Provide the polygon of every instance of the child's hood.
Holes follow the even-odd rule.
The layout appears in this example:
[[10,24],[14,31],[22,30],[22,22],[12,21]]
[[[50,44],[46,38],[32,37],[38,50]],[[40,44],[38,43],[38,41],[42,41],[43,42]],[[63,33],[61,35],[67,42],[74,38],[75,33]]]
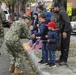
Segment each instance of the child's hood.
[[51,31],[53,32],[57,32],[55,33],[59,34],[59,29],[55,29],[53,30]]

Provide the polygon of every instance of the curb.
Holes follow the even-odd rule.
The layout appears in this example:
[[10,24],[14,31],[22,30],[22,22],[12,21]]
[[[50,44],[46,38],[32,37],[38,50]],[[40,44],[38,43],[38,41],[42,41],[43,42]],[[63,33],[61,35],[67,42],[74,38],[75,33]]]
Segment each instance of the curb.
[[33,63],[35,66],[36,70],[39,74],[40,75],[52,75],[48,72],[42,71],[41,69],[41,65],[38,64],[38,61],[41,60],[37,57],[36,56],[34,53],[34,51],[30,51],[28,52],[27,50],[27,54],[29,58]]

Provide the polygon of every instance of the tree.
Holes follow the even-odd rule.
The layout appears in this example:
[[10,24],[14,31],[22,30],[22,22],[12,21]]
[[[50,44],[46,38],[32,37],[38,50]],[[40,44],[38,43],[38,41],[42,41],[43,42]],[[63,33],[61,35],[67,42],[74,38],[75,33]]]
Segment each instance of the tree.
[[58,2],[61,7],[62,5],[65,9],[66,11],[67,5],[67,0],[53,0],[53,2]]
[[9,9],[10,14],[11,12],[12,20],[14,20],[14,8],[16,8],[16,11],[17,19],[19,19],[19,16],[23,16],[21,15],[25,13],[25,5],[26,5],[28,1],[35,1],[33,0],[0,0],[0,1],[8,3]]

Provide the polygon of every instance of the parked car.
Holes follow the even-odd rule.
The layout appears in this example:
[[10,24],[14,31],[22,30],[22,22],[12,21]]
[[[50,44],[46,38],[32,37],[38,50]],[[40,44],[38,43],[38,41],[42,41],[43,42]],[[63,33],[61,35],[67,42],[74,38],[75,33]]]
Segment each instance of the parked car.
[[76,33],[76,21],[72,21],[71,24],[72,28],[72,32],[75,33]]
[[5,27],[10,27],[11,23],[11,16],[8,10],[7,9],[3,9],[4,12],[6,17],[6,20],[3,25]]

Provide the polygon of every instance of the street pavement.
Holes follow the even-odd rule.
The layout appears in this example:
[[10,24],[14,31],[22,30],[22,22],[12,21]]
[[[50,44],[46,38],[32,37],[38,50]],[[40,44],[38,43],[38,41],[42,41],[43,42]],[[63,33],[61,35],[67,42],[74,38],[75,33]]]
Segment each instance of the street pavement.
[[[31,51],[29,52],[30,58],[31,58],[35,65],[37,69],[40,74],[41,75],[76,75],[76,57],[70,57],[68,60],[68,65],[65,65],[61,66],[57,64],[56,63],[56,67],[54,68],[52,68],[48,66],[45,64],[41,64],[37,63],[42,59],[40,57],[41,53],[40,49],[39,51]],[[34,60],[35,61],[33,61],[33,60]]]
[[[67,66],[65,65],[61,66],[57,64],[55,65],[58,65],[54,68],[52,68],[48,66],[45,65],[47,64],[41,64],[37,63],[41,60],[41,50],[36,51],[32,50],[33,51],[27,52],[27,53],[30,59],[33,63],[35,67],[37,72],[41,75],[76,75],[76,45],[75,47],[76,43],[76,36],[73,36],[72,34],[71,41],[70,50],[69,54],[68,65]],[[2,47],[0,49],[1,54],[0,59],[0,75],[14,75],[8,71],[10,59],[8,52],[7,54],[5,43],[3,43]],[[29,73],[29,69],[32,73],[32,70],[28,68],[30,68],[30,64],[29,66],[27,63],[26,61],[25,63],[26,59],[27,58],[23,57],[24,60],[23,59],[23,64],[22,68],[25,72],[26,73],[29,75],[30,75]],[[60,53],[59,51],[58,51],[56,52],[57,58],[58,60]],[[27,41],[24,39],[20,41],[25,42]],[[5,31],[6,33],[8,29],[5,29]]]
[[[5,49],[6,48],[4,42],[2,46],[0,49],[0,54],[1,52],[0,59],[0,75],[12,75],[12,74],[8,72],[9,63],[10,59],[8,54]],[[7,30],[9,29],[5,29],[5,33]]]
[[[14,74],[9,72],[10,59],[10,55],[7,53],[5,43],[3,43],[2,47],[0,49],[0,54],[1,52],[0,59],[0,75],[14,75]],[[31,67],[31,64],[33,65],[33,64],[28,62],[30,62],[28,59],[27,61],[25,56],[23,56],[23,60],[22,65],[20,68],[24,71],[24,75],[30,75],[31,74],[32,75],[32,72],[34,75],[35,71],[34,73],[34,68]],[[3,29],[5,30],[5,35],[8,30],[8,28]],[[22,39],[21,42],[23,42],[23,41]],[[26,41],[27,40],[24,41],[25,43]]]
[[0,57],[0,75],[12,75],[12,74],[8,72],[9,60],[10,62],[9,56],[5,50],[5,48],[4,43],[3,45],[0,49],[1,56]]

